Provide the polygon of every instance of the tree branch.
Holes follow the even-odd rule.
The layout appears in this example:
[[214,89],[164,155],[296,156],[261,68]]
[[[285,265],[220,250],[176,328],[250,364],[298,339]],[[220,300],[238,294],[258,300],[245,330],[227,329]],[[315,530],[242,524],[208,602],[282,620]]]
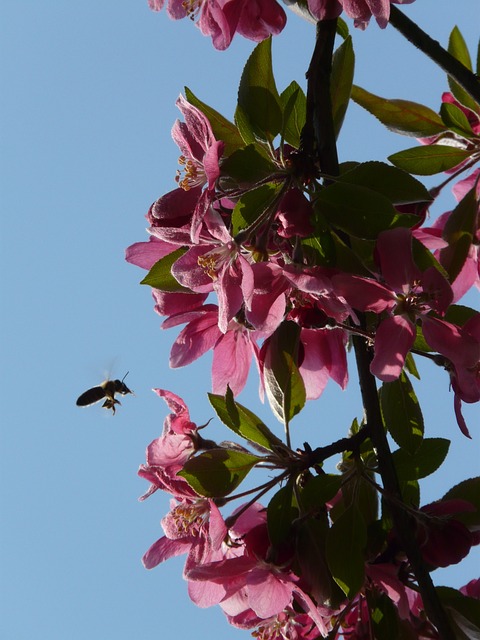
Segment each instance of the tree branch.
[[429,57],[466,91],[474,100],[480,104],[480,83],[477,77],[466,67],[441,46],[438,41],[434,40],[395,6],[391,4],[390,11],[390,23],[410,42]]
[[353,336],[353,340],[362,397],[367,422],[370,428],[370,436],[377,453],[379,471],[386,494],[394,497],[388,503],[393,522],[395,532],[402,547],[406,554],[419,586],[425,610],[430,620],[436,627],[442,640],[455,640],[455,636],[451,630],[449,622],[434,586],[433,582],[424,562],[415,538],[415,524],[406,510],[401,507],[402,495],[381,415],[378,394],[374,376],[370,373],[371,354],[363,339],[359,336]]
[[[402,496],[391,453],[382,420],[375,378],[370,372],[371,353],[363,338],[354,335],[353,338],[365,415],[370,437],[376,449],[380,474],[385,492],[396,498],[389,505],[396,534],[407,556],[419,586],[427,615],[437,629],[442,640],[455,640],[447,618],[432,581],[424,563],[414,535],[414,525],[409,514],[401,507]],[[316,42],[310,65],[306,75],[308,83],[307,90],[307,119],[302,135],[302,150],[308,155],[314,157],[322,172],[334,176],[339,174],[339,167],[331,105],[330,80],[332,59],[336,28],[336,19],[317,22]]]
[[306,74],[307,82],[307,107],[306,122],[301,137],[301,150],[308,156],[317,160],[323,173],[334,176],[339,174],[339,170],[335,134],[332,113],[330,83],[333,49],[336,31],[337,19],[317,22],[316,31],[316,43],[310,64]]

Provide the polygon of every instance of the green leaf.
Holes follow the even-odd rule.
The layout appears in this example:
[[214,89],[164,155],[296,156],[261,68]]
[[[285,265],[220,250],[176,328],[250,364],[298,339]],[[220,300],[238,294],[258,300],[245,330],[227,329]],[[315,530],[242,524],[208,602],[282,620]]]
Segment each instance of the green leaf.
[[331,89],[332,117],[333,117],[334,127],[336,138],[339,135],[348,106],[350,99],[353,81],[355,60],[351,37],[349,35],[344,41],[336,50],[333,55],[330,85]]
[[445,132],[446,128],[438,114],[428,107],[414,102],[398,99],[385,99],[368,92],[353,84],[352,91],[352,99],[380,120],[387,128],[396,133],[416,137],[430,137]]
[[406,374],[402,372],[399,378],[393,382],[383,383],[379,393],[381,409],[384,422],[387,429],[399,447],[406,450],[410,454],[414,454],[422,444],[424,431],[424,423],[420,406],[413,388]]
[[191,458],[184,464],[183,468],[177,475],[182,476],[199,495],[212,498],[225,496],[232,492],[243,480],[252,468],[261,461],[260,457],[242,451],[219,448],[207,451]]
[[235,237],[239,232],[248,228],[257,221],[259,217],[269,209],[277,200],[284,185],[268,183],[245,193],[238,200],[232,214],[232,236]]
[[478,313],[478,311],[464,305],[451,305],[447,311],[444,318],[446,321],[459,326],[463,326],[467,321]]
[[444,608],[450,620],[456,640],[480,640],[480,604],[478,600],[464,595],[458,590],[448,587],[441,586],[436,588],[437,593]]
[[256,137],[254,133],[252,125],[247,115],[241,106],[237,104],[234,116],[235,123],[240,134],[246,145],[250,145],[256,143]]
[[269,37],[257,45],[248,59],[243,71],[238,92],[238,104],[250,124],[252,131],[256,137],[271,142],[280,131],[282,124],[282,115],[279,96],[277,91],[272,67],[271,46],[271,38]]
[[460,272],[463,267],[476,233],[478,215],[478,201],[476,195],[476,187],[473,187],[457,205],[449,217],[445,225],[442,236],[449,244],[448,248],[443,249],[441,253],[443,265],[447,271],[452,283]]
[[445,102],[441,104],[440,113],[441,117],[447,128],[461,136],[468,138],[476,137],[469,122],[465,114],[457,105]]
[[427,353],[434,351],[428,344],[425,339],[423,335],[422,329],[420,325],[416,325],[416,335],[413,347],[413,349]]
[[423,272],[433,266],[448,280],[448,273],[438,261],[428,248],[415,238],[413,236],[412,241],[412,253],[414,261],[418,268]]
[[375,161],[371,161],[359,164],[349,171],[342,174],[338,179],[339,182],[346,182],[368,188],[385,196],[392,204],[397,205],[424,202],[431,202],[433,199],[426,187],[419,181],[408,173],[402,170],[384,163]]
[[349,599],[353,598],[363,586],[365,573],[365,565],[364,550],[367,543],[367,529],[362,514],[355,504],[351,504],[333,524],[327,535],[326,546],[327,563],[334,579]]
[[320,473],[317,477],[310,478],[304,487],[301,493],[301,504],[302,510],[307,511],[314,509],[325,508],[325,503],[333,499],[340,489],[343,481],[342,476],[338,475]]
[[264,363],[264,377],[266,393],[273,412],[278,419],[284,424],[288,424],[294,416],[300,412],[305,404],[306,398],[305,386],[297,366],[300,328],[296,323],[289,321],[283,321],[269,339],[269,344]]
[[341,18],[337,18],[337,34],[341,36],[342,38],[346,39],[349,35],[349,31],[347,23]]
[[222,162],[221,171],[223,176],[228,176],[232,178],[241,186],[248,186],[259,181],[261,179],[270,176],[275,170],[275,166],[263,155],[259,146],[255,144],[251,144],[235,151],[227,158]]
[[453,487],[443,496],[442,500],[464,500],[471,503],[476,509],[476,511],[455,514],[455,519],[459,520],[464,523],[467,527],[477,530],[480,528],[480,477],[474,477],[463,481]]
[[376,640],[405,640],[405,637],[400,635],[399,618],[397,608],[386,594],[372,589],[367,589],[366,594],[369,611],[369,617],[372,630],[372,637]]
[[409,480],[400,482],[400,487],[402,499],[404,503],[417,508],[420,506],[420,486],[418,480]]
[[225,397],[213,394],[208,394],[209,400],[220,420],[235,433],[250,442],[254,442],[263,447],[271,451],[274,446],[283,446],[282,441],[270,431],[268,427],[251,411],[239,403],[234,400],[232,390],[228,387]]
[[423,146],[415,147],[393,154],[388,158],[394,165],[411,173],[419,175],[431,175],[451,169],[470,157],[471,151],[466,150],[442,144],[434,144]]
[[315,234],[307,238],[302,238],[301,243],[304,256],[309,266],[334,266],[336,253],[335,250],[335,243],[329,228],[324,230],[315,230]]
[[318,195],[315,204],[316,209],[329,221],[332,226],[356,237],[368,239],[376,239],[381,231],[401,226],[411,227],[418,222],[418,216],[399,213],[385,196],[365,187],[345,182],[336,182],[321,190]]
[[301,134],[306,118],[306,98],[304,93],[300,86],[294,80],[284,91],[280,96],[280,101],[283,108],[283,123],[281,132],[284,140],[295,148],[299,148]]
[[274,495],[268,504],[267,513],[267,522],[269,537],[272,544],[277,546],[291,538],[292,532],[292,523],[298,516],[299,512],[295,502],[293,491],[293,483],[289,482]]
[[185,248],[179,248],[156,262],[145,277],[140,284],[145,284],[165,292],[177,292],[192,293],[189,289],[182,286],[174,277],[171,272],[172,265],[188,250]]
[[462,34],[456,25],[452,30],[449,38],[448,49],[449,53],[471,71],[473,71],[472,64],[468,48]]
[[416,366],[415,360],[414,359],[412,353],[409,352],[406,357],[405,362],[405,368],[408,372],[419,380],[420,380],[420,375]]
[[315,517],[303,518],[296,525],[296,534],[295,538],[296,548],[296,558],[302,577],[309,586],[309,592],[318,602],[327,603],[334,608],[344,600],[344,595],[333,579],[327,564],[325,552],[326,537],[328,532],[328,519],[325,511]]
[[441,438],[425,438],[414,454],[409,454],[406,449],[400,449],[395,451],[392,455],[397,472],[399,481],[417,480],[428,476],[435,472],[441,465],[446,458],[450,444],[449,440]]
[[245,144],[236,126],[214,109],[198,99],[188,87],[185,87],[185,95],[189,103],[196,107],[206,116],[209,121],[216,139],[224,142],[225,146],[224,154],[227,156]]
[[[455,26],[451,33],[449,38],[448,49],[449,53],[458,60],[472,72],[472,64],[467,45],[459,29]],[[479,111],[479,106],[471,96],[458,84],[449,76],[447,76],[450,89],[455,98],[463,105],[471,109],[478,114]]]

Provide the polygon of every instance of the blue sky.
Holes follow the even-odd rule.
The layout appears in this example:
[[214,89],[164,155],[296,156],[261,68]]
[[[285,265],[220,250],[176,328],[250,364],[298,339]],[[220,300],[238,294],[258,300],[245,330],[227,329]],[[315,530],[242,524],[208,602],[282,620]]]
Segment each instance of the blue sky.
[[[148,10],[147,2],[84,1],[80,3],[4,0],[1,10],[0,64],[3,95],[0,101],[2,147],[0,176],[2,289],[0,390],[2,407],[1,445],[0,634],[9,639],[129,640],[143,636],[168,638],[171,633],[203,638],[218,633],[225,640],[240,638],[243,633],[227,626],[219,610],[199,610],[189,601],[181,574],[182,558],[147,572],[140,563],[141,555],[161,533],[159,522],[168,507],[168,498],[157,494],[142,504],[137,501],[147,484],[135,475],[148,443],[160,433],[167,406],[149,390],[153,387],[165,387],[186,398],[194,421],[202,425],[214,414],[206,399],[211,364],[208,356],[184,370],[168,369],[168,353],[176,332],[159,330],[160,319],[153,311],[149,289],[138,285],[143,273],[123,260],[125,246],[146,239],[144,215],[152,201],[173,187],[179,153],[169,134],[178,113],[174,102],[185,85],[227,117],[232,117],[241,69],[254,44],[236,37],[228,52],[217,52],[189,21],[176,22]],[[356,83],[383,96],[409,98],[437,108],[446,85],[444,75],[391,28],[381,32],[374,23],[366,32],[353,32],[357,58]],[[424,482],[423,502],[439,498],[454,483],[478,473],[479,406],[465,408],[474,441],[463,439],[455,423],[446,374],[422,366],[423,380],[417,389],[424,410],[428,435],[452,438],[451,453],[441,473]],[[319,403],[311,405],[294,424],[294,438],[319,446],[343,435],[361,408],[351,366],[352,385],[344,394],[330,385]],[[340,160],[383,159],[394,151],[410,146],[410,140],[391,135],[354,104],[349,110],[339,146]],[[274,63],[280,90],[295,79],[303,85],[313,41],[313,28],[290,13],[287,28],[273,43]],[[462,13],[450,21],[452,2],[423,0],[402,9],[444,44],[453,25],[458,24],[472,50],[476,47],[477,1],[463,0]],[[75,397],[109,373],[120,378],[128,371],[127,385],[133,389],[113,418],[99,407],[76,408]],[[473,559],[438,574],[437,582],[458,586],[471,579]],[[278,429],[274,419],[258,400],[256,372],[240,400]],[[230,438],[214,420],[208,435],[220,439]],[[438,214],[454,205],[447,193]],[[478,293],[468,299],[478,309]]]

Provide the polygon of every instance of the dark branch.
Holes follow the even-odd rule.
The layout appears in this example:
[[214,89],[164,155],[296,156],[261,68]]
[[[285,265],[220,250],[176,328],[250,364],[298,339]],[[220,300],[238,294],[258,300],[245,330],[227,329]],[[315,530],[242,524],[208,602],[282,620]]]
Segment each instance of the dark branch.
[[358,336],[353,336],[353,342],[355,351],[362,398],[367,421],[370,426],[370,436],[377,453],[377,458],[379,470],[386,496],[392,496],[388,503],[395,531],[400,543],[406,554],[419,586],[424,606],[430,620],[436,626],[442,640],[455,640],[455,636],[451,630],[449,622],[434,586],[433,582],[424,562],[417,543],[415,533],[415,524],[406,510],[401,507],[402,495],[381,415],[378,395],[375,378],[370,372],[371,354],[363,339]]
[[466,67],[441,46],[438,41],[434,40],[396,7],[391,4],[390,15],[390,23],[409,41],[429,57],[469,94],[476,102],[480,104],[480,83],[477,77]]

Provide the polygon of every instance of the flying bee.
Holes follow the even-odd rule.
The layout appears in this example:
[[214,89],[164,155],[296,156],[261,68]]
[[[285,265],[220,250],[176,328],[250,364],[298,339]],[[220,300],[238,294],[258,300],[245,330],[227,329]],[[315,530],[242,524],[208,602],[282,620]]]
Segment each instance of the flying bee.
[[76,406],[88,406],[96,403],[105,398],[105,400],[102,406],[104,408],[113,410],[111,411],[115,414],[115,404],[121,404],[120,401],[115,398],[115,394],[125,395],[134,393],[125,385],[124,381],[129,372],[126,373],[122,380],[106,380],[99,385],[91,388],[86,391],[79,396],[76,402]]

